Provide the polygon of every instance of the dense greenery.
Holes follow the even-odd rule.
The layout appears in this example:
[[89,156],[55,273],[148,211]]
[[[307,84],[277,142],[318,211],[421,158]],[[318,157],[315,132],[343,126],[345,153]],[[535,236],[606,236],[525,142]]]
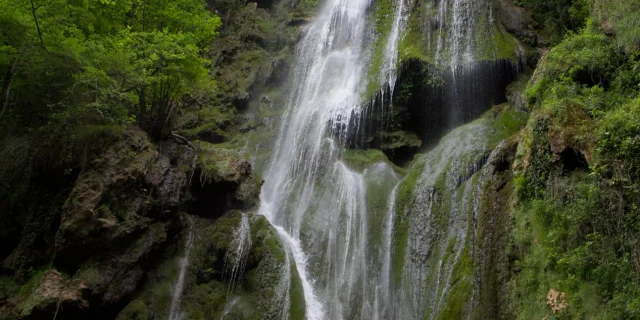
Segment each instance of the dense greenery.
[[[215,182],[234,173],[227,168],[241,158],[236,152],[212,147],[212,143],[245,144],[245,134],[261,135],[259,118],[278,118],[284,95],[281,90],[301,24],[317,10],[318,0],[245,3],[217,0],[0,0],[0,213],[0,242],[12,241],[2,253],[5,258],[18,239],[34,235],[34,244],[57,229],[57,220],[81,167],[129,127],[137,124],[154,140],[163,140],[176,128],[188,139],[196,138],[209,141],[189,144],[201,150],[193,164],[201,167],[203,182]],[[523,95],[530,113],[526,127],[510,140],[519,146],[514,181],[509,181],[505,190],[515,185],[517,197],[507,206],[507,200],[484,199],[485,203],[503,205],[505,213],[512,209],[513,224],[507,249],[498,251],[509,255],[509,289],[505,314],[524,319],[566,319],[571,318],[640,319],[640,3],[635,0],[522,0],[513,2],[524,7],[540,41],[531,44],[544,53]],[[235,214],[202,232],[205,236],[196,240],[194,269],[185,305],[194,314],[218,315],[229,292],[220,278],[224,240],[240,218]],[[270,295],[277,268],[284,256],[265,219],[255,222],[254,247],[242,292],[249,304]],[[377,89],[384,50],[393,16],[393,1],[373,1],[369,17],[376,35],[365,97],[372,96]],[[491,262],[470,260],[472,247],[464,244],[462,258],[453,265],[453,284],[442,317],[456,317],[473,294],[472,276],[480,264]],[[436,15],[431,6],[418,3],[424,19],[412,14],[399,48],[401,62],[413,59],[435,64],[423,35],[424,21]],[[129,305],[121,317],[132,318],[166,306],[175,267],[170,260],[156,272],[159,284]],[[29,269],[20,281],[0,276],[0,296],[27,296],[43,276],[46,256],[14,267]],[[480,59],[512,58],[516,39],[499,28],[477,38]],[[398,217],[420,187],[423,165],[406,170],[391,165],[396,172],[408,174],[398,189]],[[517,129],[524,118],[520,113],[502,112],[493,121],[487,151]],[[393,279],[401,284],[409,232],[409,219],[395,226]],[[374,162],[389,161],[379,150],[345,150],[343,160],[351,169],[362,170]],[[551,288],[566,293],[568,308],[554,314],[547,306],[547,294]],[[447,214],[455,201],[441,178],[433,188],[441,197],[439,210]],[[233,129],[239,111],[251,103],[257,104],[256,117]],[[434,251],[433,256],[448,262],[456,242],[450,242],[443,252]],[[402,102],[411,92],[413,83],[397,88],[398,101]],[[435,86],[440,78],[426,77],[427,67],[417,71],[419,79]],[[292,299],[301,299],[300,284],[296,282]],[[258,157],[268,159],[271,146],[265,146]],[[215,47],[210,46],[223,22],[224,26]],[[274,136],[276,129],[263,128],[264,136]],[[109,208],[103,205],[95,211],[104,216]],[[252,96],[258,85],[265,96]],[[291,314],[303,314],[304,308],[293,308]],[[221,66],[212,72],[209,64]]]
[[[640,73],[638,26],[640,19],[640,6],[632,1],[607,1],[607,8],[598,1],[592,1],[590,15],[577,25],[585,25],[579,32],[570,32],[542,58],[526,92],[527,99],[532,112],[524,136],[526,169],[518,179],[519,203],[516,209],[515,228],[512,233],[515,260],[512,298],[516,312],[522,318],[549,316],[549,309],[545,308],[547,291],[554,288],[567,293],[568,308],[553,316],[561,318],[628,319],[640,317],[640,254],[638,243],[640,236],[640,161]],[[573,18],[564,18],[565,23],[577,23]],[[620,8],[627,10],[622,18]]]
[[[61,181],[72,178],[94,153],[104,150],[106,144],[116,140],[127,127],[136,124],[154,138],[167,136],[178,111],[182,106],[192,104],[215,88],[206,56],[221,20],[206,9],[205,1],[133,0],[0,0],[0,73],[2,83],[0,111],[0,202],[7,201],[9,210],[24,211],[15,207],[30,202],[23,198],[25,193],[38,191],[29,185],[38,174],[48,181]],[[62,189],[63,184],[52,189]]]
[[552,45],[562,40],[563,35],[568,31],[576,31],[583,27],[586,19],[589,15],[589,0],[549,0],[545,1],[533,0],[521,0],[516,2],[522,5],[530,10],[531,20],[536,28],[542,29],[544,34]]
[[209,75],[208,62],[203,58],[221,20],[206,9],[204,1],[129,0],[125,1],[97,0],[1,0],[0,5],[0,73],[4,75],[2,91],[2,112],[0,116],[0,129],[4,135],[18,132],[41,132],[43,137],[66,140],[81,138],[101,130],[112,130],[136,123],[154,136],[166,135],[171,121],[180,106],[211,90],[213,82]]

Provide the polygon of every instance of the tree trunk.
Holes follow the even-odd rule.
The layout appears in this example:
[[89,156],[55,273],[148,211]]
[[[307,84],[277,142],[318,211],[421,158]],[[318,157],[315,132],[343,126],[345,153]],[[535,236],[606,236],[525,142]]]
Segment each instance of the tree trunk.
[[0,112],[0,121],[6,113],[7,112],[10,98],[11,84],[15,67],[17,63],[17,59],[15,59],[8,68],[3,78],[2,94],[3,102],[3,106]]

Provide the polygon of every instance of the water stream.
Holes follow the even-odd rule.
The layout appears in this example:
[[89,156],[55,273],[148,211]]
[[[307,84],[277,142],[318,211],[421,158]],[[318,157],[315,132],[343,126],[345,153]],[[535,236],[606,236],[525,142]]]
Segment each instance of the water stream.
[[193,216],[185,216],[186,222],[187,220],[188,230],[187,238],[185,244],[184,255],[179,262],[179,272],[177,281],[173,288],[169,316],[168,320],[182,320],[184,316],[180,309],[182,294],[184,287],[184,283],[189,263],[189,255],[194,242],[195,234]]
[[241,212],[241,217],[240,224],[233,235],[233,239],[231,242],[230,247],[225,256],[225,268],[230,278],[229,281],[229,292],[232,293],[236,281],[239,275],[243,273],[245,268],[247,258],[252,245],[251,240],[251,232],[249,219],[249,215],[245,212]]
[[[307,319],[338,319],[363,307],[348,296],[364,291],[363,275],[366,253],[366,239],[365,235],[366,213],[361,177],[346,168],[339,160],[339,142],[345,135],[352,117],[358,117],[360,110],[359,88],[363,68],[361,56],[366,24],[365,13],[369,0],[329,0],[312,24],[308,26],[298,47],[295,67],[292,74],[295,85],[280,130],[272,162],[266,174],[261,196],[261,212],[278,231],[289,260],[294,263],[303,288]],[[338,140],[337,144],[329,138],[332,134]]]

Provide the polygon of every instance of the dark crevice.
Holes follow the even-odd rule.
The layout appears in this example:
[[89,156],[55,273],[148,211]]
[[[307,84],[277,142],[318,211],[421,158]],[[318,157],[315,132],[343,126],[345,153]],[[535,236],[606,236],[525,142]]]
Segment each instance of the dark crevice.
[[[337,136],[348,134],[343,142],[346,147],[367,149],[372,148],[380,149],[395,163],[401,164],[411,159],[415,153],[430,148],[452,129],[476,119],[493,106],[507,101],[506,87],[515,80],[523,67],[521,62],[515,63],[507,58],[495,61],[478,61],[473,64],[440,70],[431,65],[419,60],[408,60],[402,64],[392,97],[390,87],[385,85],[383,90],[376,91],[369,102],[363,106],[364,112],[358,117],[353,117],[349,126],[334,127],[333,133]],[[414,133],[419,141],[412,140],[400,141],[392,140],[399,134],[406,136]]]
[[489,154],[485,154],[481,158],[477,160],[470,166],[466,172],[468,173],[466,174],[458,177],[458,181],[456,185],[456,189],[457,188],[465,182],[469,180],[475,174],[482,169],[488,160],[489,158]]
[[588,163],[584,154],[577,150],[570,147],[566,147],[561,153],[560,156],[560,161],[563,175],[575,171],[582,171],[589,172],[589,167]]
[[191,183],[190,188],[192,199],[186,202],[186,209],[189,214],[196,215],[208,219],[217,219],[229,210],[242,208],[242,203],[235,198],[235,193],[238,188],[238,184],[233,182],[223,181],[218,182],[214,181],[209,181],[205,179],[200,179],[202,173],[200,169],[196,169]]

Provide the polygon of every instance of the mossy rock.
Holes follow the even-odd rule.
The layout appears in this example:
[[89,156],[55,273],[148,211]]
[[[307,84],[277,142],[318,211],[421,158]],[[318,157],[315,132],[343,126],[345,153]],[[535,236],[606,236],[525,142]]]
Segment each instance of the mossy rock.
[[401,168],[392,163],[382,151],[374,149],[363,150],[357,149],[347,149],[343,151],[342,157],[342,161],[350,168],[357,171],[363,171],[376,163],[382,162],[387,164],[391,166],[396,172],[403,173],[404,169]]
[[119,314],[115,320],[146,320],[150,319],[149,313],[146,304],[142,301],[137,299],[130,302]]
[[231,149],[220,148],[206,142],[200,141],[196,141],[192,144],[197,147],[197,159],[196,168],[201,171],[201,180],[211,182],[218,182],[222,181],[233,182],[239,184],[250,176],[251,172],[251,165],[239,152]]

